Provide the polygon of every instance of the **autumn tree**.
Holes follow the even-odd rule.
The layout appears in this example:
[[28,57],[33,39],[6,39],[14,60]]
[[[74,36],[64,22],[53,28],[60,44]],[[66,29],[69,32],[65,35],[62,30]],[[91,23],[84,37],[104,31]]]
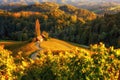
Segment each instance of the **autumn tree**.
[[38,18],[35,23],[35,33],[36,37],[40,36],[40,32],[41,34],[40,29],[40,24]]

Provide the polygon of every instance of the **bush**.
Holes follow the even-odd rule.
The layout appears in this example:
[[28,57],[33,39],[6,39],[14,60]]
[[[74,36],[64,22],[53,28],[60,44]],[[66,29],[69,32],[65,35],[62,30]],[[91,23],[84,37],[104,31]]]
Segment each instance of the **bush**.
[[73,50],[65,50],[67,51],[61,50],[51,50],[41,51],[36,60],[33,60],[29,58],[24,58],[21,56],[21,52],[20,51],[16,58],[12,58],[14,57],[10,56],[11,52],[7,50],[3,49],[3,47],[0,48],[0,79],[3,80],[120,80],[120,49],[114,49],[114,47],[106,48],[104,44],[103,43],[92,45],[90,47],[90,51],[82,49],[77,48]]
[[[2,48],[0,48],[0,80],[13,80],[17,78],[18,77],[14,74],[15,72],[16,66],[14,62],[14,60],[12,56],[10,56],[11,52]],[[1,47],[1,46],[0,45],[0,47]]]
[[[36,62],[32,65],[25,71],[26,75],[24,76],[25,80],[29,80],[27,79],[34,80],[69,80],[104,80],[119,80],[120,76],[120,60],[118,57],[118,55],[116,56],[119,50],[116,50],[111,47],[107,49],[103,43],[100,43],[100,45],[92,45],[91,47],[91,51],[89,52],[87,52],[83,50],[75,49],[77,50],[65,51],[46,51],[42,53],[40,53],[39,58],[35,61]],[[90,54],[91,53],[93,54]]]

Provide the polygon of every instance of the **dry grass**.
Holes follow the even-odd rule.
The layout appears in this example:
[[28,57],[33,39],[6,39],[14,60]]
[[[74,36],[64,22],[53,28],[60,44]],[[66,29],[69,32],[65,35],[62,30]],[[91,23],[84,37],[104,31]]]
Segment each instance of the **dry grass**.
[[43,41],[41,44],[41,47],[45,50],[63,50],[61,51],[68,50],[68,51],[71,50],[76,49],[80,49],[82,51],[86,53],[91,53],[89,54],[93,53],[89,50],[89,47],[77,44],[73,43],[60,40],[52,38],[51,39],[47,41]]
[[13,52],[13,56],[16,56],[17,53],[21,51],[22,51],[23,55],[22,53],[23,56],[27,56],[31,54],[33,52],[37,50],[37,48],[32,41],[31,43],[30,43],[26,41],[25,42],[21,42],[11,41],[7,42],[3,41],[5,42],[0,42],[0,45],[4,45],[5,47],[5,49],[11,50]]
[[[35,42],[26,42],[28,41],[24,42],[17,42],[13,41],[5,42],[6,41],[2,42],[4,41],[0,42],[0,45],[5,45],[5,49],[8,49],[12,51],[13,52],[13,56],[15,56],[18,52],[22,51],[22,55],[24,56],[28,56],[32,54],[30,53],[32,53],[38,50],[38,49],[35,44]],[[84,51],[89,52],[89,50],[85,48],[80,46],[80,45],[72,43],[67,42],[60,40],[52,38],[51,39],[47,41],[43,41],[40,46],[44,49],[42,50],[49,50],[47,49],[52,50],[69,50],[78,48]]]
[[41,47],[44,49],[57,50],[69,50],[77,48],[82,49],[88,51],[90,51],[85,47],[84,46],[82,47],[78,44],[71,43],[64,41],[52,38],[51,39],[47,41],[43,41],[41,44]]
[[67,50],[75,48],[77,46],[74,46],[64,41],[52,38],[51,39],[47,41],[44,41],[41,43],[41,47],[44,49],[57,50]]

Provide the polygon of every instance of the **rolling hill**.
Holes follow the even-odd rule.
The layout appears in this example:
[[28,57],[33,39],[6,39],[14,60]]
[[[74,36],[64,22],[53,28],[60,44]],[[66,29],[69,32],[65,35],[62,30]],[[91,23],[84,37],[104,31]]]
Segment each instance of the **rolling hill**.
[[66,14],[69,15],[67,14],[74,15],[75,15],[79,18],[81,18],[86,21],[88,20],[92,20],[96,19],[97,15],[93,12],[90,11],[86,9],[78,8],[74,6],[65,4],[66,5],[60,5],[56,3],[49,2],[46,2],[37,4],[30,5],[26,5],[16,8],[15,8],[9,11],[13,12],[28,11],[38,12],[43,13],[49,14],[50,13],[56,13],[54,14],[58,13],[56,14],[62,13]]
[[[112,13],[116,13],[120,11],[119,5],[120,7],[120,1],[118,0],[102,0],[96,1],[98,0],[93,0],[89,1],[91,0],[87,0],[81,1],[81,0],[78,2],[69,3],[80,8],[81,8],[87,9],[94,12],[98,14],[110,13],[114,14]],[[112,7],[112,11],[111,9]],[[114,9],[114,10],[113,11],[113,9]]]
[[[37,46],[36,45],[35,46],[36,42],[21,42],[7,41],[8,42],[4,41],[2,41],[1,40],[0,45],[5,45],[5,49],[11,50],[13,52],[13,56],[16,56],[18,52],[22,52],[23,57],[24,56],[28,56],[32,54],[34,52],[38,50],[39,50]],[[80,48],[80,45],[75,45],[77,44],[67,42],[53,38],[51,38],[51,39],[47,41],[43,41],[40,45],[43,51],[44,50],[71,50],[76,48],[77,47],[84,50],[89,51],[86,47],[82,46]]]
[[55,50],[53,49],[58,50],[69,50],[77,47],[82,48],[86,48],[84,47],[80,47],[80,45],[75,45],[75,44],[64,41],[57,39],[53,38],[47,41],[45,41],[41,43],[41,47],[44,49],[48,49]]
[[110,11],[112,10],[109,10],[109,8],[112,8],[120,6],[120,1],[118,0],[103,0],[105,1],[101,0],[97,1],[99,0],[0,0],[0,9],[10,10],[16,8],[17,8],[24,5],[25,6],[26,5],[37,4],[47,2],[54,2],[60,4],[70,4],[74,6],[78,6],[76,7],[87,9],[92,11],[98,14],[104,14],[104,12],[110,13],[112,13],[110,12],[115,13],[120,11],[120,7],[118,10],[118,8],[114,10]]
[[[25,42],[19,41],[2,41],[1,40],[0,45],[4,45],[5,49],[7,49],[13,52],[15,54],[11,54],[14,56],[18,55],[16,54],[22,51],[23,52],[23,56],[29,55],[30,53],[36,51],[37,49],[37,47],[35,47],[33,42],[30,43],[26,41]],[[24,55],[24,53],[25,53],[25,54]]]

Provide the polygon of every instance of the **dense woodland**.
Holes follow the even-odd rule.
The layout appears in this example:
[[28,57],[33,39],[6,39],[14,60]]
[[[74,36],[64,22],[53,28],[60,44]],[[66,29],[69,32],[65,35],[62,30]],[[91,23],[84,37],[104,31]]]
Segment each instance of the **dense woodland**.
[[39,19],[42,31],[45,31],[49,33],[50,37],[53,37],[68,41],[69,41],[82,44],[87,45],[95,43],[102,42],[106,44],[106,46],[110,46],[112,45],[116,47],[116,48],[120,47],[120,16],[119,18],[120,13],[109,15],[111,14],[105,14],[104,16],[100,17],[96,14],[87,10],[77,8],[73,6],[69,5],[59,5],[55,3],[41,3],[43,4],[38,4],[26,6],[24,6],[14,9],[13,8],[10,12],[1,10],[0,13],[0,39],[5,40],[15,40],[22,41],[29,40],[34,37],[35,20],[38,19]]

